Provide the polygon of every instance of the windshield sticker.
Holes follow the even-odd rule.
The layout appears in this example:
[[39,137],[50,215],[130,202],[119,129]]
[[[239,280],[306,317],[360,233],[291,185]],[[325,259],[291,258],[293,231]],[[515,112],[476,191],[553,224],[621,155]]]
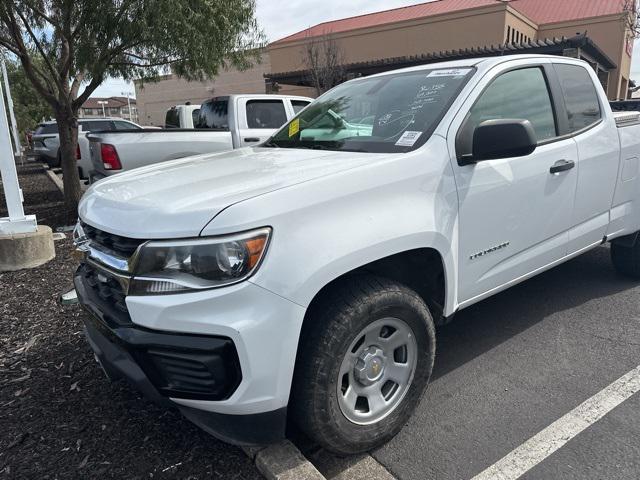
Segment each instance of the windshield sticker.
[[400,146],[411,147],[415,144],[419,137],[421,136],[422,132],[418,131],[405,131],[395,144],[396,146]]
[[441,70],[437,70],[430,72],[427,76],[428,78],[439,77],[458,77],[466,75],[471,69],[455,69]]
[[293,137],[295,135],[299,132],[299,120],[300,119],[296,118],[289,124],[288,131],[288,135],[289,137]]

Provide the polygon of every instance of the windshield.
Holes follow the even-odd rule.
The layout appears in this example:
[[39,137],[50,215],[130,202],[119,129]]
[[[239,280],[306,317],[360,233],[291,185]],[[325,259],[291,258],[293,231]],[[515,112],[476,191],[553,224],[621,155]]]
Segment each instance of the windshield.
[[423,70],[362,79],[343,84],[331,90],[319,98],[275,134],[264,146],[269,147],[302,148],[370,152],[405,152],[416,148],[425,143],[452,102],[473,73],[473,68]]

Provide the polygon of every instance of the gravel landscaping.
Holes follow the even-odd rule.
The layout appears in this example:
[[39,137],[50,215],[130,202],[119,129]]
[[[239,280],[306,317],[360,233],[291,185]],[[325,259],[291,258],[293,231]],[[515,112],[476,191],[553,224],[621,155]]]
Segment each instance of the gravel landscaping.
[[[62,306],[57,300],[60,293],[70,288],[72,274],[77,262],[72,257],[71,235],[67,232],[67,239],[56,242],[56,259],[37,269],[0,274],[0,450],[0,478],[188,478],[261,479],[248,458],[237,448],[220,442],[195,427],[176,412],[159,408],[143,399],[126,384],[109,382],[95,362],[83,335],[82,318],[86,314],[78,305]],[[55,230],[63,223],[62,196],[38,164],[29,163],[19,169],[21,186],[24,192],[26,213],[36,213],[39,223],[51,226]],[[6,215],[4,198],[0,187],[0,216]]]

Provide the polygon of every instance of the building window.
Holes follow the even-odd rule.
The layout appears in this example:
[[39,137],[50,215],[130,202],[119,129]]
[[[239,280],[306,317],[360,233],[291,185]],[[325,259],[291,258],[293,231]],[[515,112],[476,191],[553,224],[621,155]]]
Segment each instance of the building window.
[[85,115],[92,115],[94,114],[93,109],[89,108],[85,108],[84,110],[83,108]]
[[511,27],[509,26],[507,26],[507,31],[505,43],[509,43],[511,32]]
[[111,114],[119,114],[120,110],[120,108],[118,107],[112,107],[109,109]]

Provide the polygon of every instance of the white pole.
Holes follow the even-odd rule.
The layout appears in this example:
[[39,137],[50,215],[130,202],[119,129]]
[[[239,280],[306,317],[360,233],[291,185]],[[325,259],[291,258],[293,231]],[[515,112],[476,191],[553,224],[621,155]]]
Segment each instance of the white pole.
[[[11,142],[5,106],[4,101],[0,101],[0,171],[9,217],[0,219],[0,235],[9,234],[35,232],[37,228],[34,215],[25,216],[23,206],[22,192],[19,186],[15,162],[14,154],[11,148]],[[0,83],[0,99],[3,98],[2,86]]]
[[129,116],[129,120],[132,121],[132,116],[130,100],[130,93],[132,93],[128,91],[126,92],[121,92],[122,95],[126,95],[127,99]]
[[6,92],[8,109],[9,111],[13,135],[14,140],[15,152],[15,156],[22,157],[21,144],[19,137],[16,119],[15,118],[13,105],[9,82],[5,61],[4,56],[3,56],[1,61],[2,71]]

